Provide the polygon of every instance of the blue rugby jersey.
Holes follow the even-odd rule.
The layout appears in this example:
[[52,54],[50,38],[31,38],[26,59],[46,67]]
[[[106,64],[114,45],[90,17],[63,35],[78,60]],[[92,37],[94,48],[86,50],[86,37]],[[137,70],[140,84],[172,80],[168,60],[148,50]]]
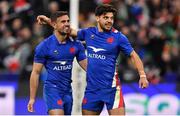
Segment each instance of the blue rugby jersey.
[[71,90],[71,85],[72,79],[71,81],[72,65],[74,57],[76,57],[77,61],[80,61],[85,59],[86,57],[84,50],[84,48],[82,44],[76,40],[76,41],[70,38],[64,43],[59,43],[59,42],[54,34],[41,42],[36,48],[34,58],[34,62],[38,63],[42,63],[45,67],[47,72],[47,78],[45,81],[45,86],[54,87],[59,87],[61,91],[62,90],[68,91]]
[[117,75],[115,70],[116,66],[116,60],[118,56],[120,51],[121,51],[127,56],[129,56],[133,50],[133,47],[132,49],[131,45],[125,35],[124,35],[113,28],[108,32],[99,32],[97,27],[90,27],[88,28],[79,30],[78,33],[78,39],[86,42],[87,52],[88,63],[87,72],[87,89],[107,88],[109,88],[116,87],[118,83],[119,79],[118,81]]

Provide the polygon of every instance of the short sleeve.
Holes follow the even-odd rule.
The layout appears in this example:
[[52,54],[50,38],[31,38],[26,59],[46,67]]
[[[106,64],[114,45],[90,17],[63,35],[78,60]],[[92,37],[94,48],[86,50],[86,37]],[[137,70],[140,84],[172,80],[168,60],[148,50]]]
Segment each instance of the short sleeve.
[[34,57],[34,62],[39,63],[40,63],[44,64],[46,60],[46,51],[47,49],[44,42],[42,42],[36,47]]
[[80,29],[77,33],[77,39],[81,41],[85,41],[85,37],[86,33],[85,35],[87,29]]
[[122,52],[127,56],[131,56],[130,55],[133,50],[133,49],[127,37],[124,35],[120,33],[119,38],[119,47]]
[[77,43],[78,47],[78,52],[76,56],[76,58],[78,62],[82,60],[86,59],[85,49],[81,42],[79,42]]

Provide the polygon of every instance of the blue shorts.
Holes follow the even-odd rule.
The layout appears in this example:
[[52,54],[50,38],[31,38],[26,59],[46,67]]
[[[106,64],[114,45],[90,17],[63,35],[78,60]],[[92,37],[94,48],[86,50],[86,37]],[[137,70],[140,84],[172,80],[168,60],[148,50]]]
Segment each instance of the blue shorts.
[[57,109],[61,109],[64,110],[64,115],[71,115],[72,107],[73,103],[72,92],[64,92],[60,91],[60,88],[54,87],[46,87],[44,86],[43,96],[47,107],[49,112],[49,110]]
[[102,110],[105,104],[107,108],[107,110],[115,109],[116,108],[125,107],[124,105],[124,101],[122,93],[120,86],[116,88],[106,89],[102,89],[90,90],[86,89],[84,97],[82,104],[82,109],[87,110],[94,111],[98,111],[96,112],[102,111]]

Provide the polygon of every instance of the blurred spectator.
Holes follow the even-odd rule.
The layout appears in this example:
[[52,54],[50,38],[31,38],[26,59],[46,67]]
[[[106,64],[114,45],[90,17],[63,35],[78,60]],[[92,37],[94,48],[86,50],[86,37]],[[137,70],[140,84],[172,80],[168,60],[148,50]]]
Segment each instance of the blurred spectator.
[[15,0],[14,3],[14,9],[16,13],[17,13],[28,10],[29,8],[30,10],[31,5],[25,0]]
[[18,34],[15,51],[11,54],[10,54],[4,58],[4,64],[9,71],[16,72],[20,72],[25,66],[27,62],[27,58],[30,56],[31,50],[30,41],[32,37],[32,34],[29,28],[27,27],[22,27],[18,32]]
[[16,42],[16,38],[12,36],[12,32],[8,29],[6,29],[3,31],[3,35],[1,39],[0,40],[0,66],[1,68],[5,68],[5,66],[3,64],[3,59],[10,54],[12,54],[15,50]]

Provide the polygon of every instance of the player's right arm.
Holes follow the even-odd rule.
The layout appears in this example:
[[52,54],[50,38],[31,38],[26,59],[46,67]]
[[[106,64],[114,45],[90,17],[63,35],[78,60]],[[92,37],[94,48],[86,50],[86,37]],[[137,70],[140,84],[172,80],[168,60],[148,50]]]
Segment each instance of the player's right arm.
[[[53,25],[50,18],[44,15],[41,15],[37,16],[37,18],[38,24],[43,25],[43,24],[47,24],[53,27]],[[76,30],[72,28],[71,28],[70,32],[70,36],[75,37],[77,37],[77,30]]]
[[51,26],[53,26],[51,22],[51,19],[44,15],[38,15],[37,18],[38,24],[43,25],[43,24],[47,24]]
[[87,59],[83,59],[85,60],[82,60],[78,62],[81,67],[84,71],[87,71]]
[[43,64],[39,63],[35,63],[34,61],[33,66],[33,67],[30,78],[30,98],[27,108],[29,112],[34,112],[34,110],[33,106],[35,102],[36,93],[38,88],[39,82],[39,77],[43,67]]

